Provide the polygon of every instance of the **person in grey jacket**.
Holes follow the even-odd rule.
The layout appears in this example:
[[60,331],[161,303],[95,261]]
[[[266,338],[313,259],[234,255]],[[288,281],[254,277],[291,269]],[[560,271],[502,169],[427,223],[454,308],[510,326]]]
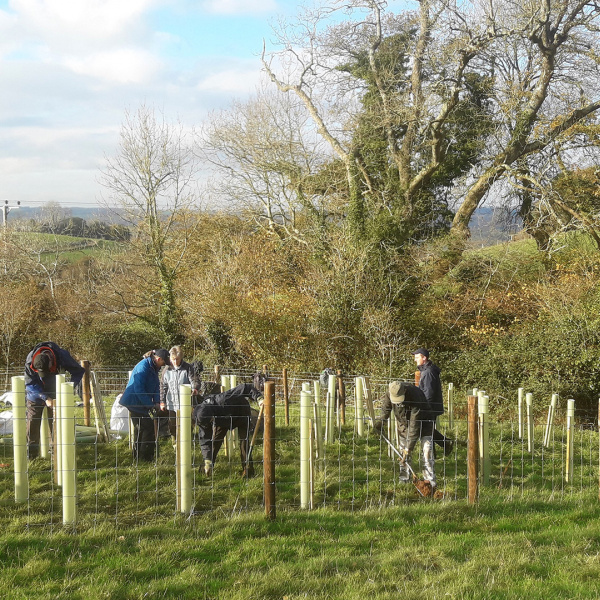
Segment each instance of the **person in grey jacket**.
[[435,462],[433,447],[434,416],[429,403],[424,393],[416,386],[400,381],[394,381],[389,384],[387,393],[382,397],[381,420],[376,423],[375,427],[380,431],[385,431],[386,424],[392,411],[395,417],[398,435],[399,449],[403,459],[400,465],[400,481],[409,482],[411,478],[411,472],[408,468],[411,464],[411,455],[418,441],[421,441],[421,461],[423,472],[423,478],[430,483],[432,488],[436,487]]
[[[160,394],[160,406],[159,419],[165,419],[168,423],[168,429],[172,439],[175,444],[177,435],[176,414],[180,407],[180,385],[185,384],[192,384],[191,365],[183,360],[183,353],[180,346],[173,346],[169,352],[171,366],[164,370],[161,383]],[[192,393],[198,393],[194,389]]]

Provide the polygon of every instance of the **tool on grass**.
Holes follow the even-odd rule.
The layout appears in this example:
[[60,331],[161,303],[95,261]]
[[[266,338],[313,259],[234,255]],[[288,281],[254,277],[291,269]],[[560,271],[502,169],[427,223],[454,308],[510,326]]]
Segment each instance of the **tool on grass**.
[[380,433],[382,438],[386,441],[395,454],[396,453],[402,462],[403,465],[407,468],[409,472],[412,476],[412,481],[415,487],[421,496],[425,497],[425,495],[420,488],[416,485],[415,481],[417,478],[415,473],[411,466],[406,459],[406,458],[394,445],[387,437],[382,430]]

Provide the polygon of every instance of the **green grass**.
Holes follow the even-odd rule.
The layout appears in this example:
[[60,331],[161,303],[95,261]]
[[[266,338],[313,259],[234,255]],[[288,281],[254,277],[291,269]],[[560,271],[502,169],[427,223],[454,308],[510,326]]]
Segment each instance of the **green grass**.
[[491,498],[472,508],[462,503],[425,503],[352,513],[327,510],[306,511],[280,510],[274,523],[267,521],[259,510],[235,514],[210,513],[194,520],[157,518],[154,524],[124,528],[108,524],[76,535],[58,530],[54,533],[5,531],[0,537],[0,582],[4,598],[70,598],[153,599],[166,598],[291,599],[305,598],[384,599],[409,598],[597,598],[597,581],[600,574],[600,508],[596,497],[583,495],[547,505],[530,496],[509,504]]
[[116,250],[122,246],[117,242],[109,240],[95,239],[45,233],[13,232],[11,236],[21,245],[27,247],[29,252],[40,253],[43,261],[54,261],[58,255],[62,262],[71,263],[76,262],[87,256],[103,256],[110,252]]
[[[175,508],[173,451],[168,440],[162,441],[157,465],[133,467],[126,440],[106,445],[78,445],[79,516],[76,527],[62,525],[60,489],[53,485],[49,461],[40,458],[31,463],[30,502],[15,506],[13,498],[13,475],[10,467],[0,470],[0,583],[3,598],[135,599],[184,598],[263,599],[338,598],[346,600],[424,598],[594,598],[600,573],[600,504],[598,500],[598,432],[578,431],[575,438],[575,478],[572,484],[564,484],[564,433],[558,426],[549,450],[540,448],[541,428],[536,431],[538,442],[533,459],[509,423],[495,424],[490,429],[491,474],[489,484],[482,487],[478,504],[470,507],[466,500],[466,446],[459,443],[453,456],[436,464],[446,497],[442,500],[422,500],[413,488],[397,483],[395,462],[387,457],[376,437],[357,438],[349,425],[328,449],[325,461],[317,470],[314,511],[299,510],[297,418],[292,412],[292,427],[277,427],[277,519],[272,523],[265,518],[262,506],[262,469],[254,480],[244,481],[238,477],[239,460],[236,456],[231,463],[220,453],[213,481],[195,474],[194,487],[195,515],[179,515]],[[453,433],[464,440],[464,423],[459,423]],[[12,463],[8,446],[1,462]],[[258,445],[255,458],[262,458]]]

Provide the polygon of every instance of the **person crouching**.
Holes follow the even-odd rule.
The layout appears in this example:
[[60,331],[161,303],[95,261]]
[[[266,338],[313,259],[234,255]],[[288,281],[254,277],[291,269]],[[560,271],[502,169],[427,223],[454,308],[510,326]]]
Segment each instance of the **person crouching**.
[[262,402],[262,394],[250,384],[240,384],[225,392],[205,397],[202,402],[193,409],[192,418],[194,423],[198,426],[200,445],[204,461],[204,472],[208,477],[212,474],[217,455],[228,431],[238,429],[240,445],[240,454],[242,469],[242,477],[254,477],[254,467],[248,461],[249,436],[252,432],[250,399]]

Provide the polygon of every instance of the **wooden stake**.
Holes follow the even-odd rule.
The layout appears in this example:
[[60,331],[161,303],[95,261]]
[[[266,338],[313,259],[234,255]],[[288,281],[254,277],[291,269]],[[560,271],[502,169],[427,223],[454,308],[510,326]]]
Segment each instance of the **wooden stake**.
[[81,360],[80,364],[85,370],[81,381],[82,389],[83,413],[84,425],[89,427],[91,425],[90,404],[91,391],[90,380],[90,362],[86,360]]

